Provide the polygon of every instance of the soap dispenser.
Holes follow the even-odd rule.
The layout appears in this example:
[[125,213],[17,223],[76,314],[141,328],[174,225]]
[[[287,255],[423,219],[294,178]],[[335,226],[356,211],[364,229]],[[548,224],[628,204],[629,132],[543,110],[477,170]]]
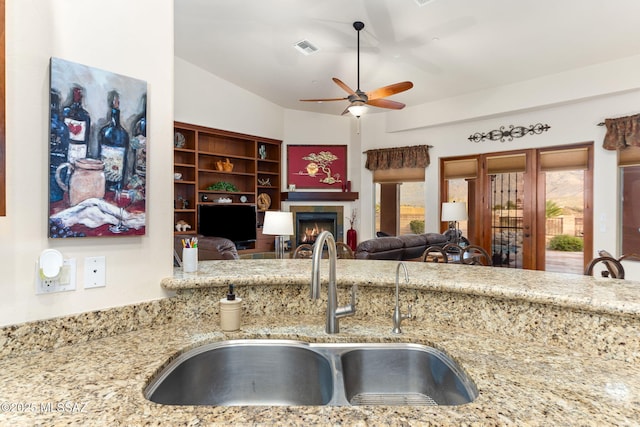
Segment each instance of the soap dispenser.
[[236,298],[234,291],[234,286],[232,283],[229,287],[227,297],[220,300],[220,325],[222,330],[228,332],[240,330],[241,318],[241,306],[242,298]]

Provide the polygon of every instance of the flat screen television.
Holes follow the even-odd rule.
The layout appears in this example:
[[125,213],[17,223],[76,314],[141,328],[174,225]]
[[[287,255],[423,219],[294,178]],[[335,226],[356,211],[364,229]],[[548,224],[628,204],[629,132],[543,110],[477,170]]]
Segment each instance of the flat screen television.
[[255,205],[237,205],[213,204],[211,205],[199,205],[199,212],[198,231],[200,235],[226,238],[234,242],[239,249],[247,247],[249,243],[255,242],[257,236],[256,227],[256,209]]

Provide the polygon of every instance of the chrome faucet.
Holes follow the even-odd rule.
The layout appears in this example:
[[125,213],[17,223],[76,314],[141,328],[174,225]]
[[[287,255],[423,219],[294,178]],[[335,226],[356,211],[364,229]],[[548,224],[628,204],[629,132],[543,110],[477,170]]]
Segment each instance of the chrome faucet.
[[408,315],[402,315],[400,310],[399,297],[399,277],[400,267],[404,268],[405,279],[405,283],[409,283],[409,279],[408,272],[406,266],[403,262],[399,262],[396,269],[395,286],[395,307],[393,315],[393,328],[392,332],[396,334],[402,334],[401,325],[403,319],[411,319],[411,306],[409,303],[408,310]]
[[320,292],[320,263],[325,243],[326,242],[328,248],[329,264],[328,300],[326,314],[326,332],[331,334],[339,332],[339,324],[338,319],[342,317],[354,315],[356,311],[356,304],[355,297],[357,285],[353,285],[351,292],[351,302],[348,306],[338,307],[337,298],[336,270],[337,256],[337,252],[335,240],[332,234],[328,231],[324,231],[318,235],[313,248],[312,263],[311,294],[311,299],[318,299]]

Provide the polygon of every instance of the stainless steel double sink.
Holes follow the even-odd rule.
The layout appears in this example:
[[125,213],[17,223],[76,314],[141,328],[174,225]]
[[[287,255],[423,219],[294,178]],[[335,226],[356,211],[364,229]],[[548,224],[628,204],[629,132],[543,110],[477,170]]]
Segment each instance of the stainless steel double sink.
[[145,388],[145,398],[157,403],[175,405],[256,406],[311,405],[459,405],[473,401],[479,395],[475,384],[451,358],[441,351],[424,345],[407,343],[310,343],[288,340],[232,340],[208,344],[185,352],[169,363]]

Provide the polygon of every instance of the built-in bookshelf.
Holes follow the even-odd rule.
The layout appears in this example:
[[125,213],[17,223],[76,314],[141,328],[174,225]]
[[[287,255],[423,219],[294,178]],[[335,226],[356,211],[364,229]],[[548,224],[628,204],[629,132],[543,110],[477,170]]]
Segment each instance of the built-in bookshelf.
[[258,239],[253,250],[266,251],[273,249],[273,236],[262,236],[260,230],[264,217],[264,212],[268,210],[280,210],[281,145],[283,141],[237,133],[178,122],[174,122],[174,225],[182,220],[191,226],[187,233],[198,234],[198,205],[220,203],[220,199],[232,204],[249,204],[257,206]]

